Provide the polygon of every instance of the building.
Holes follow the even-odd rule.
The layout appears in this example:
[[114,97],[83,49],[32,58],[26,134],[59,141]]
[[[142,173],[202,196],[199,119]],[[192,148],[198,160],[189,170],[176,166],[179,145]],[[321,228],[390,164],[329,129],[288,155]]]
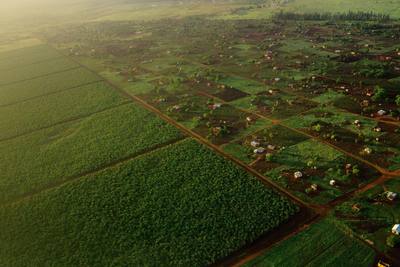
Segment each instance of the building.
[[395,224],[392,229],[392,233],[398,235],[400,235],[400,224]]
[[393,201],[397,198],[397,193],[392,192],[388,191],[389,192],[385,192],[386,196],[388,200]]

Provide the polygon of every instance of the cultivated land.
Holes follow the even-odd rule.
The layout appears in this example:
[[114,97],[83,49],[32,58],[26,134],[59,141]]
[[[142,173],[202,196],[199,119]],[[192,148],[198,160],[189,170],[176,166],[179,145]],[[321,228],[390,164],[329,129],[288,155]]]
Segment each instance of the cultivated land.
[[306,230],[287,240],[273,247],[265,254],[245,264],[246,267],[288,266],[294,267],[303,266],[373,266],[375,259],[375,254],[374,250],[358,241],[347,236],[343,231],[342,226],[338,226],[334,220],[326,219],[313,225]]
[[86,8],[86,18],[75,17],[82,4],[72,4],[61,11],[57,27],[29,26],[33,31],[28,34],[4,28],[8,34],[0,43],[0,50],[7,50],[15,43],[31,47],[0,53],[0,241],[0,265],[23,266],[27,265],[88,266],[203,266],[207,265],[290,266],[373,266],[380,260],[400,267],[399,248],[391,228],[399,221],[398,198],[388,193],[399,193],[400,150],[400,5],[395,1],[372,0],[358,1],[326,0],[323,5],[316,0],[269,0],[255,3],[232,2],[202,3],[153,2],[140,4],[122,3],[96,3],[96,9]]
[[[0,245],[0,264],[7,266],[22,266],[28,264],[43,266],[50,262],[58,266],[108,266],[112,265],[153,266],[164,265],[167,261],[170,266],[203,266],[212,262],[254,239],[263,232],[272,230],[296,212],[298,208],[284,198],[271,190],[263,188],[261,183],[242,170],[192,140],[187,140],[179,144],[172,145],[87,176],[19,203],[0,208],[0,234],[2,241]],[[24,213],[24,220],[19,219]]]

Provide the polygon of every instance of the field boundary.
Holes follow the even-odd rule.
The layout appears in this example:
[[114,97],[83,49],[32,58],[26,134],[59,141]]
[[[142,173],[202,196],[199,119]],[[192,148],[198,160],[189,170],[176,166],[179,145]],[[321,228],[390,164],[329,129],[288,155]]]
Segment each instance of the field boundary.
[[2,86],[6,86],[15,84],[28,81],[34,80],[39,78],[51,76],[51,75],[65,72],[76,69],[80,68],[80,66],[75,66],[77,67],[72,67],[64,70],[52,72],[45,74],[24,79],[16,81],[6,83],[2,84],[0,84],[0,90]]
[[0,139],[0,143],[8,141],[28,135],[37,132],[54,127],[60,125],[67,123],[78,121],[92,116],[96,114],[108,111],[122,106],[131,104],[132,103],[128,100],[125,101],[121,103],[110,107],[104,108],[95,112],[94,112],[80,116],[73,117],[66,120],[61,121],[48,126],[42,127],[16,135],[13,136]]
[[[40,60],[26,64],[23,64],[23,67],[30,66],[37,64],[48,62],[63,58],[62,56],[56,56],[58,57],[51,58]],[[20,66],[14,66],[16,67],[6,68],[0,68],[0,71],[9,71],[14,70],[22,67]],[[2,61],[0,58],[0,63],[1,65]]]
[[49,191],[80,179],[84,178],[88,176],[122,164],[135,159],[152,153],[167,147],[178,144],[187,140],[188,138],[187,136],[184,136],[168,141],[164,143],[156,145],[150,148],[144,149],[143,150],[126,156],[117,160],[115,160],[92,169],[73,176],[63,178],[58,181],[46,184],[44,187],[33,190],[14,199],[0,203],[0,208],[7,206],[13,205],[25,201],[27,201],[33,197],[42,193]]
[[102,80],[95,80],[97,81],[90,82],[75,86],[67,88],[54,91],[40,95],[35,96],[17,101],[6,104],[4,104],[0,105],[0,108],[6,107],[22,103],[31,101],[32,100],[48,96],[66,91],[80,88],[81,87],[82,87],[102,82]]

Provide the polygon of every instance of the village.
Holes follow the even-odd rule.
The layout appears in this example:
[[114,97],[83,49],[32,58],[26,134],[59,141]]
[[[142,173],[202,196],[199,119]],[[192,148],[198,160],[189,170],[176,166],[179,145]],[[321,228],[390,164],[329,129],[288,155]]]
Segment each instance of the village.
[[[120,26],[117,22],[110,22],[108,27],[102,25],[103,42],[97,43],[86,34],[97,31],[96,25],[91,25],[84,31],[80,28],[72,29],[68,39],[57,32],[46,33],[44,37],[70,56],[94,69],[101,67],[103,76],[155,111],[231,160],[261,177],[321,216],[325,216],[354,232],[359,239],[389,258],[397,259],[400,252],[399,182],[400,168],[400,23],[378,15],[351,13],[341,16],[311,16],[281,13],[270,20],[209,20],[201,18],[171,19],[165,21],[148,23],[140,22]],[[377,256],[377,266],[389,266],[383,258]],[[88,41],[76,45],[83,35]]]

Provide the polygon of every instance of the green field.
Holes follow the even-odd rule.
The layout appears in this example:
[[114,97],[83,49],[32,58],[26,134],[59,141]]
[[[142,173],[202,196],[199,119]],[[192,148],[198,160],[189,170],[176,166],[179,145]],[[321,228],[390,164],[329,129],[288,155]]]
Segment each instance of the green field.
[[29,48],[23,49],[0,54],[0,70],[2,71],[15,70],[21,67],[37,63],[45,62],[54,60],[61,57],[61,54],[55,50],[45,45],[36,46]]
[[77,121],[63,124],[4,142],[0,142],[0,182],[0,202],[11,201],[19,196],[44,188],[49,184],[56,183],[121,159],[143,153],[153,148],[182,138],[181,133],[176,129],[149,112],[133,104],[129,104],[89,116]]
[[67,58],[64,57],[42,62],[32,65],[25,65],[16,69],[6,70],[0,72],[0,86],[8,85],[17,82],[29,80],[64,71],[79,67],[76,63]]
[[283,197],[268,189],[250,175],[193,141],[189,140],[146,155],[35,196],[29,200],[0,208],[0,265],[5,266],[45,265],[56,266],[204,266],[242,246],[264,232],[272,230],[296,212],[297,208]]
[[31,100],[0,108],[0,139],[4,139],[23,134],[42,128],[51,126],[58,123],[78,118],[119,105],[128,101],[106,83],[101,82],[92,84]]
[[375,252],[370,248],[360,242],[349,237],[346,233],[342,232],[341,226],[337,226],[335,221],[326,219],[311,226],[302,232],[274,246],[263,255],[258,257],[244,265],[247,267],[262,267],[285,266],[291,267],[312,266],[360,266],[358,267],[372,266],[375,260]]
[[5,86],[0,86],[0,106],[4,105],[8,105],[27,100],[33,98],[74,88],[101,80],[99,77],[82,68],[78,68],[76,69],[70,70],[35,79],[23,82],[16,83]]

